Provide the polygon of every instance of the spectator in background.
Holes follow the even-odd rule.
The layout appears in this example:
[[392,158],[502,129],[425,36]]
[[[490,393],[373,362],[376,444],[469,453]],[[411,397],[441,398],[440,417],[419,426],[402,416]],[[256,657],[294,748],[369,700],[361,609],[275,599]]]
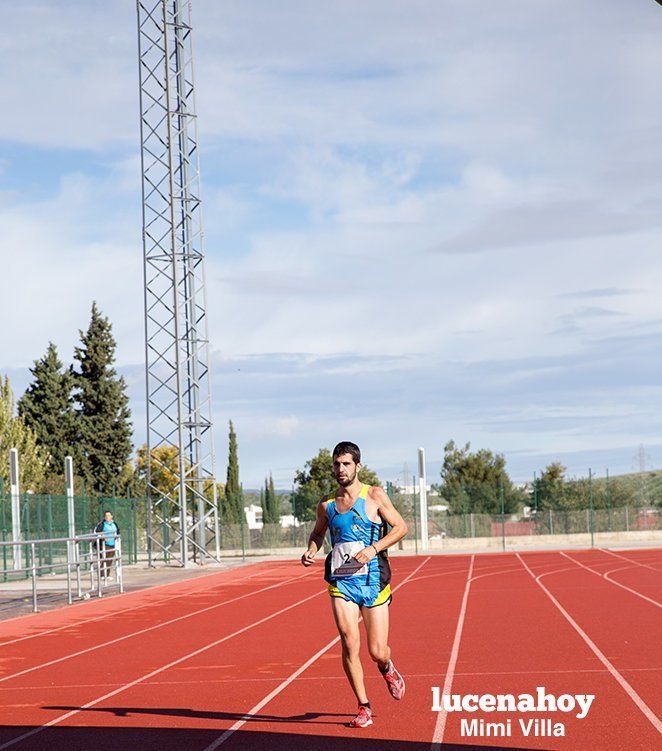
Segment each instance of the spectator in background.
[[117,536],[120,535],[120,528],[113,519],[113,513],[107,509],[104,513],[104,518],[95,528],[95,533],[101,533],[105,536],[102,542],[102,574],[106,580],[110,578],[110,571],[115,554]]

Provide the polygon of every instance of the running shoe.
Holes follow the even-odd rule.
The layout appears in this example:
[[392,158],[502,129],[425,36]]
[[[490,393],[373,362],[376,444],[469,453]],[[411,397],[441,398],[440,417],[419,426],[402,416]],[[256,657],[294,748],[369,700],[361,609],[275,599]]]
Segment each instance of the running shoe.
[[383,674],[384,679],[387,685],[387,687],[392,697],[397,700],[402,699],[405,693],[405,682],[402,676],[395,668],[391,660],[389,663],[389,668],[387,672]]
[[354,728],[363,728],[373,724],[371,708],[363,706],[359,706],[358,712],[355,718],[349,723],[349,727]]

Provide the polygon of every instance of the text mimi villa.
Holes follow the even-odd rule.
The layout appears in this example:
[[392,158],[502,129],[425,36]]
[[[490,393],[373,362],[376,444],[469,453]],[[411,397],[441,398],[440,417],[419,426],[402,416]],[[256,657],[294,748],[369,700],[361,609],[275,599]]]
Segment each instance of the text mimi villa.
[[[534,694],[442,694],[439,687],[432,687],[432,711],[449,713],[453,712],[516,713],[524,714],[535,713],[571,713],[579,719],[585,719],[595,698],[593,694],[566,694],[556,695],[546,693],[545,687],[538,686]],[[478,737],[510,737],[516,728],[525,737],[540,737],[565,736],[565,724],[555,719],[535,717],[519,717],[515,725],[513,719],[508,718],[497,722],[489,722],[484,719],[460,718],[460,730],[462,736]]]

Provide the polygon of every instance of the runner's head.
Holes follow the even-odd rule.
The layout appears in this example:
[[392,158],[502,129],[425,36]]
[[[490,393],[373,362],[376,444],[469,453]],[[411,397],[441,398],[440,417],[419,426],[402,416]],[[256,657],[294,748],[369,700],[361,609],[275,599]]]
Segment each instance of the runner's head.
[[337,444],[333,452],[333,473],[336,480],[340,486],[347,487],[354,482],[361,467],[361,455],[359,447],[355,443],[344,441]]
[[111,511],[107,510],[106,512],[105,510],[104,517],[105,521],[109,523],[113,521],[113,515]]

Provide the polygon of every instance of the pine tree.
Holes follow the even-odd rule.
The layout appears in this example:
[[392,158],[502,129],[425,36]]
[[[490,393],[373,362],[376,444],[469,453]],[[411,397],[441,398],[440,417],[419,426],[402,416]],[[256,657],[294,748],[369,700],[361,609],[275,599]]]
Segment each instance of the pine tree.
[[75,397],[77,404],[76,416],[77,458],[88,489],[110,494],[117,487],[124,468],[132,452],[130,412],[124,379],[118,376],[113,366],[116,346],[109,320],[102,316],[95,303],[93,303],[90,322],[87,332],[80,332],[81,346],[75,348],[75,358],[78,362],[80,370],[74,373]]
[[228,459],[227,478],[224,497],[220,507],[221,517],[227,523],[237,524],[241,522],[243,512],[243,505],[242,490],[239,481],[239,472],[237,439],[231,419],[229,425],[229,452]]
[[64,458],[69,454],[73,455],[75,442],[74,433],[74,413],[72,392],[73,386],[73,377],[69,369],[63,370],[54,343],[49,343],[46,353],[40,360],[36,360],[30,371],[34,377],[33,382],[18,402],[18,413],[24,419],[25,423],[35,434],[38,441],[49,457],[48,474],[53,475],[63,475]]

